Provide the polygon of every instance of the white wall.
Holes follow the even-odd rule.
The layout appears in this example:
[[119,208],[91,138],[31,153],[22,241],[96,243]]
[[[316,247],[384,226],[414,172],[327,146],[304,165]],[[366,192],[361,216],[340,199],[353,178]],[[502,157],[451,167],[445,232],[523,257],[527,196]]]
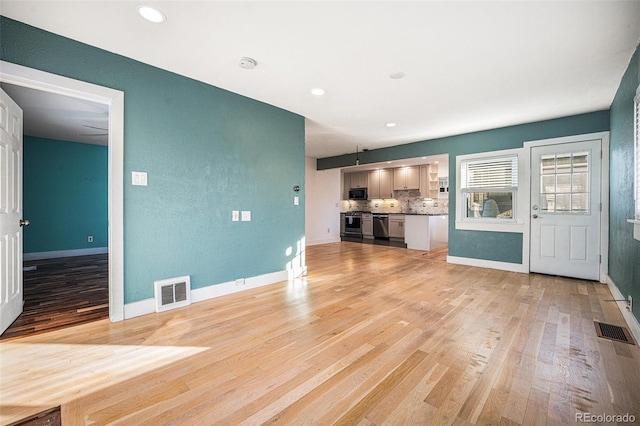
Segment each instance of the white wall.
[[440,160],[439,164],[438,165],[438,177],[448,177],[449,175],[449,164],[448,159],[446,160]]
[[305,238],[307,246],[340,241],[340,179],[340,169],[316,170],[316,158],[306,157],[305,184]]

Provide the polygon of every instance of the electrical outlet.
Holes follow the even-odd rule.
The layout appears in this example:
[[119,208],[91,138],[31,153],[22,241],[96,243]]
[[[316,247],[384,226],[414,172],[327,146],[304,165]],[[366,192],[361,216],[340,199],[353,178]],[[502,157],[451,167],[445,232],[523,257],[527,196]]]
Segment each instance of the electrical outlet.
[[93,236],[89,235],[91,236],[88,236],[88,241],[89,243],[93,243]]
[[235,284],[236,286],[240,286],[245,285],[245,279],[243,278],[241,279],[237,279],[235,280]]
[[239,221],[240,214],[239,211],[235,210],[233,210],[232,213],[232,221]]
[[627,309],[629,312],[633,312],[633,300],[631,295],[628,295],[627,304]]

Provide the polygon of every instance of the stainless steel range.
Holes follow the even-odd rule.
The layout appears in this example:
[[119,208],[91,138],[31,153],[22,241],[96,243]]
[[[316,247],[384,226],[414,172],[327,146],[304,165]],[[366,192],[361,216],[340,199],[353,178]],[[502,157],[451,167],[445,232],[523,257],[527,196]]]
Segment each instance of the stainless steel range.
[[362,212],[345,212],[343,217],[344,227],[344,236],[349,237],[362,238]]

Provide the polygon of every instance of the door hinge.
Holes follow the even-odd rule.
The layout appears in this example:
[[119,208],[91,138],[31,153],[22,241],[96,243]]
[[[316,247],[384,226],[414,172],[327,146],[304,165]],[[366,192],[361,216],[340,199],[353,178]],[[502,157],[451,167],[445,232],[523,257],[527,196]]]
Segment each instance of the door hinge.
[[602,255],[599,255],[599,264],[603,263],[602,262]]
[[602,203],[600,203],[600,212],[602,212]]
[[602,160],[603,156],[603,152],[601,149],[600,153],[600,157]]

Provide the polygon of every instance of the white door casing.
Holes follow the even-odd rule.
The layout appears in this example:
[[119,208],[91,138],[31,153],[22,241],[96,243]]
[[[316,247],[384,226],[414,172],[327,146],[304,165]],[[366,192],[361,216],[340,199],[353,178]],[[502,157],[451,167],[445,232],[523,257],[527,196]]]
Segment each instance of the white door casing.
[[0,334],[4,332],[15,320],[23,310],[22,267],[22,230],[21,226],[22,214],[22,162],[23,142],[22,129],[23,123],[22,109],[0,88]]
[[0,60],[0,81],[30,88],[88,100],[109,105],[108,159],[109,167],[108,209],[109,267],[109,309],[111,322],[120,321],[125,318],[124,295],[124,193],[124,92],[117,90],[61,76]]
[[601,210],[602,196],[601,181],[602,161],[601,157],[602,143],[601,138],[592,140],[531,147],[530,262],[530,271],[541,273],[593,280],[601,280]]

